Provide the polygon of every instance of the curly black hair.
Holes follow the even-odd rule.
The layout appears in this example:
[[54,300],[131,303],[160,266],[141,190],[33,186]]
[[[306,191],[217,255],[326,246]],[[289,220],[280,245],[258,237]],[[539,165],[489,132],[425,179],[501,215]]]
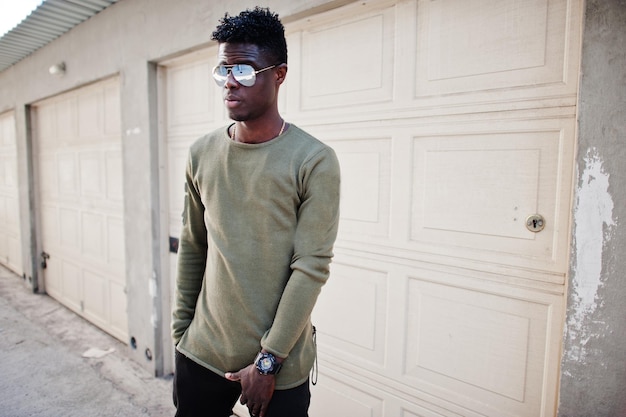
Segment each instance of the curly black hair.
[[277,63],[287,63],[287,46],[284,31],[284,27],[278,17],[278,14],[273,13],[267,8],[262,8],[258,6],[251,10],[242,11],[238,16],[230,16],[227,12],[221,20],[220,18],[220,23],[212,34],[212,40],[222,43],[246,43],[256,45],[260,49],[271,54]]

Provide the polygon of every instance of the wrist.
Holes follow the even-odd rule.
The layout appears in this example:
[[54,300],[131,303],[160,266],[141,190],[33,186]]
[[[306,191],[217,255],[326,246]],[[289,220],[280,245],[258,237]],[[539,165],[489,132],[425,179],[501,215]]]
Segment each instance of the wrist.
[[272,354],[277,362],[282,364],[284,362],[285,358],[280,357],[274,354],[273,354],[265,349],[262,349],[260,352],[264,354],[267,353]]

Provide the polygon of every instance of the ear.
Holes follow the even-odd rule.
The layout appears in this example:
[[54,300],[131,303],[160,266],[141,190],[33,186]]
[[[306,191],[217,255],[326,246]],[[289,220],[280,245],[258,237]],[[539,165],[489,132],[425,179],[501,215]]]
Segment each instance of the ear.
[[276,81],[277,85],[281,85],[285,80],[287,73],[288,68],[287,64],[283,63],[278,66],[276,70],[276,74],[277,76]]

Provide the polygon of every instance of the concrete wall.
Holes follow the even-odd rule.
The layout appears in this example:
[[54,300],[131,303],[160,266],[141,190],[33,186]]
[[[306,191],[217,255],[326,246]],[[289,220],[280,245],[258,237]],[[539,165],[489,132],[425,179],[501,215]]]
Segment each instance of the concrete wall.
[[563,417],[586,416],[626,416],[626,272],[626,125],[626,0],[587,0],[583,43],[581,81],[579,99],[579,136],[577,166],[577,186],[575,190],[573,235],[569,293],[562,372],[559,415]]
[[[163,59],[206,46],[219,18],[227,11],[234,13],[259,4],[249,0],[187,0],[183,3],[169,0],[121,0],[0,74],[0,113],[15,109],[17,129],[18,175],[20,182],[20,208],[22,223],[24,269],[27,281],[35,291],[45,291],[42,280],[38,279],[39,257],[40,248],[38,244],[29,131],[27,133],[28,105],[37,101],[118,74],[121,84],[122,131],[124,184],[127,294],[128,298],[129,334],[137,341],[136,360],[157,375],[164,372],[164,356],[170,351],[165,345],[171,343],[168,327],[159,325],[171,314],[161,307],[163,299],[169,296],[167,282],[161,286],[163,276],[167,277],[170,271],[162,271],[161,254],[167,252],[167,236],[161,236],[158,172],[159,173],[156,63]],[[273,0],[265,3],[286,22],[313,13],[347,4],[352,0]],[[67,72],[63,77],[52,77],[48,72],[49,66],[65,61]]]

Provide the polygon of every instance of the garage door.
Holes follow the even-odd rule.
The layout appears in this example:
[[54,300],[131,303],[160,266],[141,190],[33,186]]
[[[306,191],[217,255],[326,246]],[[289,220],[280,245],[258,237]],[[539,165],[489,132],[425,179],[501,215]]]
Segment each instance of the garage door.
[[[281,91],[280,108],[285,118],[316,135],[336,149],[342,168],[341,224],[329,282],[322,292],[313,317],[318,329],[320,377],[314,389],[310,416],[396,417],[437,416],[551,416],[556,411],[568,253],[580,32],[580,2],[539,0],[527,2],[477,0],[472,2],[414,0],[359,2],[288,24],[289,76]],[[170,234],[177,237],[182,207],[182,176],[186,148],[192,140],[227,121],[209,73],[217,55],[215,49],[164,64],[162,73],[169,168]],[[235,410],[246,416],[244,407]]]
[[20,221],[19,212],[19,194],[17,176],[17,160],[15,126],[15,119],[13,111],[0,115],[0,263],[19,274],[23,275],[22,263]]
[[36,153],[36,166],[41,247],[43,251],[41,261],[47,263],[43,273],[45,289],[48,294],[101,328],[123,341],[127,340],[127,319],[126,308],[122,176],[119,89],[118,79],[111,79],[37,103],[32,107],[33,137]]

